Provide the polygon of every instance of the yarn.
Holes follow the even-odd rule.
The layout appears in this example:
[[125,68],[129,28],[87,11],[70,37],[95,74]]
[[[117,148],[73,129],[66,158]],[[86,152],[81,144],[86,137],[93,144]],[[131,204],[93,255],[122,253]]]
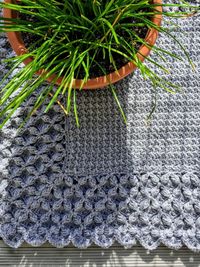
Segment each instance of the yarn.
[[[71,241],[77,248],[85,248],[94,243],[107,249],[116,241],[126,248],[133,246],[138,242],[147,249],[152,250],[163,244],[171,248],[177,249],[184,245],[194,251],[200,251],[200,74],[200,18],[195,16],[191,18],[171,21],[178,23],[180,28],[171,25],[169,19],[164,22],[188,50],[191,58],[196,66],[196,72],[192,71],[187,61],[178,61],[166,55],[167,62],[165,64],[171,71],[170,75],[160,73],[156,66],[155,70],[165,78],[181,86],[181,93],[171,94],[158,88],[157,107],[150,122],[146,124],[146,119],[151,109],[154,94],[149,81],[144,81],[138,70],[133,74],[116,85],[116,91],[127,116],[128,122],[126,126],[123,121],[109,89],[77,92],[77,102],[80,124],[80,128],[76,127],[74,116],[66,117],[56,103],[48,113],[42,113],[43,107],[31,117],[27,124],[19,132],[18,127],[32,106],[41,88],[23,105],[6,125],[0,133],[0,169],[1,177],[0,192],[1,196],[0,209],[0,235],[9,246],[17,248],[25,241],[37,247],[47,241],[57,247],[67,246]],[[183,53],[173,39],[169,39],[166,35],[160,34],[157,45],[162,48],[182,55]],[[4,34],[0,34],[0,60],[14,55]],[[0,66],[0,80],[8,72],[9,66],[3,61]],[[152,52],[151,58],[158,61],[158,56]],[[13,72],[8,79],[12,78]]]

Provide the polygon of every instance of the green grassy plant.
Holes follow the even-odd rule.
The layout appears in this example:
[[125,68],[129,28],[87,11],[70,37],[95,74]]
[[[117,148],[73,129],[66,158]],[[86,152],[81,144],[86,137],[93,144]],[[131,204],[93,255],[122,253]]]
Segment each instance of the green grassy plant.
[[[152,23],[151,17],[157,13],[155,6],[150,0],[59,0],[21,0],[20,3],[15,1],[11,4],[0,3],[1,8],[9,8],[18,12],[22,16],[14,19],[8,19],[0,18],[0,32],[14,31],[31,34],[36,37],[34,42],[30,44],[29,53],[10,59],[12,66],[10,71],[4,78],[1,83],[3,84],[10,73],[24,61],[27,57],[32,57],[33,61],[18,71],[10,81],[1,88],[0,106],[1,105],[0,117],[3,118],[0,127],[3,127],[13,114],[50,75],[55,74],[55,78],[52,82],[45,86],[43,90],[38,96],[29,116],[35,112],[44,102],[48,98],[49,100],[45,110],[46,113],[56,101],[67,115],[68,114],[73,107],[77,125],[79,125],[76,103],[76,92],[73,88],[74,79],[82,77],[83,83],[90,79],[94,66],[99,69],[100,73],[104,74],[108,74],[108,69],[99,62],[99,58],[106,60],[113,69],[117,71],[116,57],[121,57],[125,62],[132,61],[138,68],[145,79],[150,79],[153,87],[162,88],[170,92],[174,92],[178,89],[177,86],[157,75],[147,64],[143,63],[137,59],[136,54],[139,46],[143,44],[148,45],[138,33],[137,29],[145,29],[154,28],[163,33],[176,40],[189,62],[192,63],[182,44],[163,26],[159,27]],[[186,11],[178,12],[163,12],[163,16],[174,17],[185,17],[192,12],[196,12],[199,8],[191,6],[185,1],[180,1],[180,4],[166,4],[163,6],[180,7]],[[167,54],[179,60],[183,60],[178,55],[153,45],[152,50],[164,61]],[[119,107],[125,121],[126,119],[118,99],[113,84],[110,87],[113,93],[114,99]],[[167,73],[169,72],[165,67],[149,57],[145,60],[150,62]],[[59,95],[64,95],[67,103],[65,107],[58,101]],[[55,81],[62,76],[63,78],[61,84],[55,87]],[[34,74],[43,68],[43,74],[39,76]],[[23,19],[24,15],[29,16],[33,21]]]

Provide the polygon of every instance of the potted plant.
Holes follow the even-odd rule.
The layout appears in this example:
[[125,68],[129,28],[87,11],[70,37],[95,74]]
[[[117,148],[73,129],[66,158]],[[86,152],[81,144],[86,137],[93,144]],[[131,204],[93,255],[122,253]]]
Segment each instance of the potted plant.
[[[46,113],[56,101],[67,115],[73,107],[77,123],[79,126],[76,102],[76,89],[94,89],[109,86],[120,109],[124,118],[125,116],[116,95],[113,84],[122,79],[138,68],[144,77],[150,79],[153,85],[161,87],[171,92],[176,91],[177,87],[159,76],[142,61],[146,59],[167,73],[166,68],[148,57],[151,49],[162,58],[167,54],[181,61],[179,56],[155,46],[158,32],[162,32],[175,39],[161,24],[162,16],[187,16],[189,8],[198,9],[182,1],[178,4],[162,4],[162,0],[86,0],[36,0],[5,0],[0,6],[3,10],[3,16],[0,21],[0,30],[7,33],[11,45],[17,55],[15,58],[10,59],[13,63],[10,73],[23,62],[25,66],[1,89],[1,97],[0,101],[1,107],[0,117],[3,117],[1,127],[10,119],[13,114],[31,95],[38,87],[47,80],[49,82],[39,95],[29,115],[33,114],[44,102],[48,97],[49,101],[45,109]],[[181,12],[163,12],[163,6],[180,7],[186,10]],[[58,101],[59,95],[64,95],[67,99],[66,108]],[[190,63],[190,59],[182,44],[177,41]],[[3,84],[9,74],[2,80]]]

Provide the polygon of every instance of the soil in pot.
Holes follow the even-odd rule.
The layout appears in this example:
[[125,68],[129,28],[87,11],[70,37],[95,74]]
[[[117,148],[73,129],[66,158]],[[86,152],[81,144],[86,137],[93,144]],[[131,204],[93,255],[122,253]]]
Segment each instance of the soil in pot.
[[[99,65],[93,63],[90,69],[90,77],[88,78],[93,78],[106,75],[113,72],[116,70],[113,64],[110,62],[108,53],[103,55],[101,49],[96,55],[95,59]],[[24,32],[22,32],[22,38],[26,47],[27,47],[30,52],[30,44],[33,49],[40,47],[46,38],[51,37],[51,32],[47,33],[47,35],[42,38],[32,34]],[[116,53],[112,52],[113,59],[115,63],[116,68],[119,69],[128,63],[128,59]],[[134,24],[132,30],[142,39],[144,39],[148,31],[148,27],[135,26]],[[133,46],[136,52],[142,44],[138,42],[133,43],[129,35],[125,31],[121,31],[117,33],[124,38],[125,38],[128,43],[132,43]],[[31,23],[37,23],[38,19],[29,15],[24,14],[20,13],[19,18],[23,20],[28,21]],[[83,79],[85,75],[84,69],[79,68],[79,72],[74,76],[78,79]],[[74,33],[73,31],[73,35],[69,36],[70,40],[76,40],[82,37],[81,32]],[[135,23],[140,21],[134,21],[131,19],[126,19],[125,23]],[[62,59],[58,57],[58,60],[64,60],[65,56],[69,56],[67,55],[62,55]],[[96,35],[96,39],[101,39],[102,35]],[[143,9],[145,10],[140,10],[140,12],[146,12],[149,10]],[[47,63],[51,61],[53,58],[49,57]],[[120,50],[123,54],[123,49],[121,46]],[[99,64],[101,67],[100,69]]]

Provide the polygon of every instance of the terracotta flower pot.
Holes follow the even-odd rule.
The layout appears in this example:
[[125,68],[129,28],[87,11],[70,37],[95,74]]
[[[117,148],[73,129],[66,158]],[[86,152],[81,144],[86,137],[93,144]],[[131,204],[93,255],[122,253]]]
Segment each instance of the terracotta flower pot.
[[[111,83],[115,83],[122,79],[134,71],[137,67],[131,62],[129,62],[118,70],[118,72],[113,72],[105,76],[102,76],[95,78],[90,79],[84,84],[83,89],[95,89],[105,87]],[[7,32],[8,39],[13,49],[17,55],[21,55],[27,53],[27,50],[21,36],[20,32]],[[158,36],[158,31],[152,27],[146,34],[145,40],[150,46],[154,45]],[[145,45],[141,45],[137,54],[138,59],[142,61],[149,55],[151,49]],[[12,18],[16,17],[16,13],[11,9],[5,8],[3,11],[3,16],[6,18]],[[156,14],[152,19],[152,22],[159,26],[160,26],[162,19],[162,14]],[[83,80],[77,79],[74,81],[73,88],[80,88]],[[153,4],[162,4],[162,0],[152,0]],[[24,62],[24,64],[29,64],[33,59],[28,57]],[[162,12],[162,6],[157,5],[156,8],[158,11],[160,13]],[[56,77],[53,75],[48,78],[48,81],[51,81]],[[56,81],[56,84],[60,84],[62,80],[62,77]],[[3,0],[7,3],[12,3],[12,0]],[[36,74],[42,74],[42,70]]]

